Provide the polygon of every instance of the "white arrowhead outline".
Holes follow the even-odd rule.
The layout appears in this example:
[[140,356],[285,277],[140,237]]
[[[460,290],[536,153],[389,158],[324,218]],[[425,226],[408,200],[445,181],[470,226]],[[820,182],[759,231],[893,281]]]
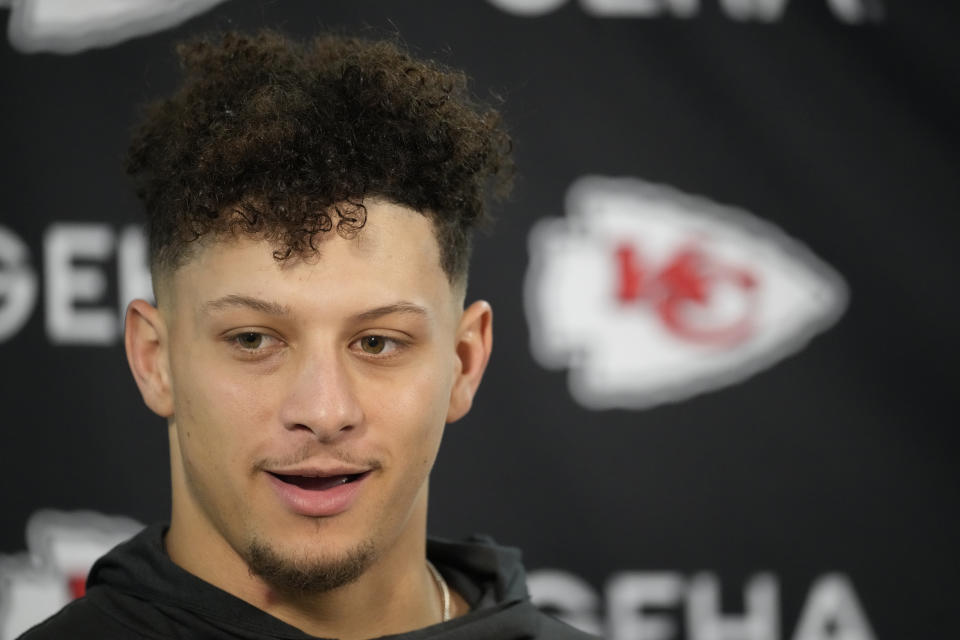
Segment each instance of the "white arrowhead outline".
[[[530,349],[535,360],[546,369],[568,369],[568,387],[574,399],[587,409],[647,409],[658,405],[683,401],[700,394],[739,383],[804,348],[812,338],[835,324],[847,309],[849,290],[843,278],[802,243],[788,235],[775,225],[739,208],[719,204],[708,199],[688,194],[668,186],[652,184],[637,178],[587,175],[576,179],[567,190],[565,218],[543,218],[535,223],[528,236],[529,263],[524,282],[524,304],[530,332]],[[830,298],[819,313],[810,316],[771,347],[718,374],[713,372],[689,378],[677,384],[661,386],[652,391],[598,394],[587,389],[581,364],[589,356],[584,349],[574,349],[564,353],[557,352],[543,343],[539,328],[544,326],[537,303],[539,287],[546,267],[543,248],[547,237],[557,233],[576,234],[581,200],[600,189],[650,200],[664,200],[679,205],[687,215],[705,217],[733,226],[767,245],[773,245],[822,285]]]

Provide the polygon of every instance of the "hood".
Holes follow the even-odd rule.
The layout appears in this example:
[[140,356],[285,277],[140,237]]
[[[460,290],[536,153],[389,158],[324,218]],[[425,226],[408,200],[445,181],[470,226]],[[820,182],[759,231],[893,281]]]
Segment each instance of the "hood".
[[[303,640],[314,638],[182,569],[171,561],[164,548],[165,525],[159,524],[148,527],[98,560],[90,572],[87,583],[87,597],[96,607],[125,626],[147,631],[151,637],[205,638],[210,639],[245,638]],[[464,640],[497,638],[514,639],[536,638],[540,622],[537,609],[529,602],[520,550],[498,546],[489,538],[476,536],[464,542],[428,539],[427,555],[453,589],[460,593],[471,606],[470,613],[444,623],[407,633],[388,636],[391,640]]]

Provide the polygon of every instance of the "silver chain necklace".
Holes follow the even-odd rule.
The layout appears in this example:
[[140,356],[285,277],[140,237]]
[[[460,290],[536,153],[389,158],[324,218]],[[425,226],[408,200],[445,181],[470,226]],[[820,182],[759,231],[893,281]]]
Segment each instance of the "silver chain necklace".
[[441,592],[443,612],[441,622],[447,622],[451,616],[451,599],[449,589],[443,577],[431,562],[427,560],[427,566]]

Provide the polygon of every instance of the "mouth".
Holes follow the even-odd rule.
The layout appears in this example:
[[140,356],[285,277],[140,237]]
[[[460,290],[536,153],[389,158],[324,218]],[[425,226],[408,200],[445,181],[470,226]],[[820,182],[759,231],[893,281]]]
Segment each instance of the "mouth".
[[318,464],[312,465],[299,465],[295,467],[283,467],[263,470],[279,502],[292,512],[303,516],[316,517],[334,516],[349,510],[365,494],[364,486],[371,482],[370,478],[378,468],[378,465],[358,466],[347,464]]
[[369,475],[370,471],[360,473],[331,475],[327,476],[320,476],[276,473],[272,472],[267,472],[272,476],[281,482],[297,487],[302,490],[309,491],[328,491],[339,487],[345,485],[353,483]]

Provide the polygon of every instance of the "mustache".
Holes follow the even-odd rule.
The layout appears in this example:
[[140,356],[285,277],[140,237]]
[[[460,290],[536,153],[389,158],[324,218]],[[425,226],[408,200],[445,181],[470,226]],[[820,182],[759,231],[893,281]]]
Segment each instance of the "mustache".
[[365,467],[375,471],[383,466],[378,459],[361,455],[341,447],[331,447],[311,442],[307,442],[290,453],[260,458],[255,462],[254,467],[258,472],[266,469],[277,468],[293,467],[313,459],[321,459],[326,463],[334,462],[354,466]]

